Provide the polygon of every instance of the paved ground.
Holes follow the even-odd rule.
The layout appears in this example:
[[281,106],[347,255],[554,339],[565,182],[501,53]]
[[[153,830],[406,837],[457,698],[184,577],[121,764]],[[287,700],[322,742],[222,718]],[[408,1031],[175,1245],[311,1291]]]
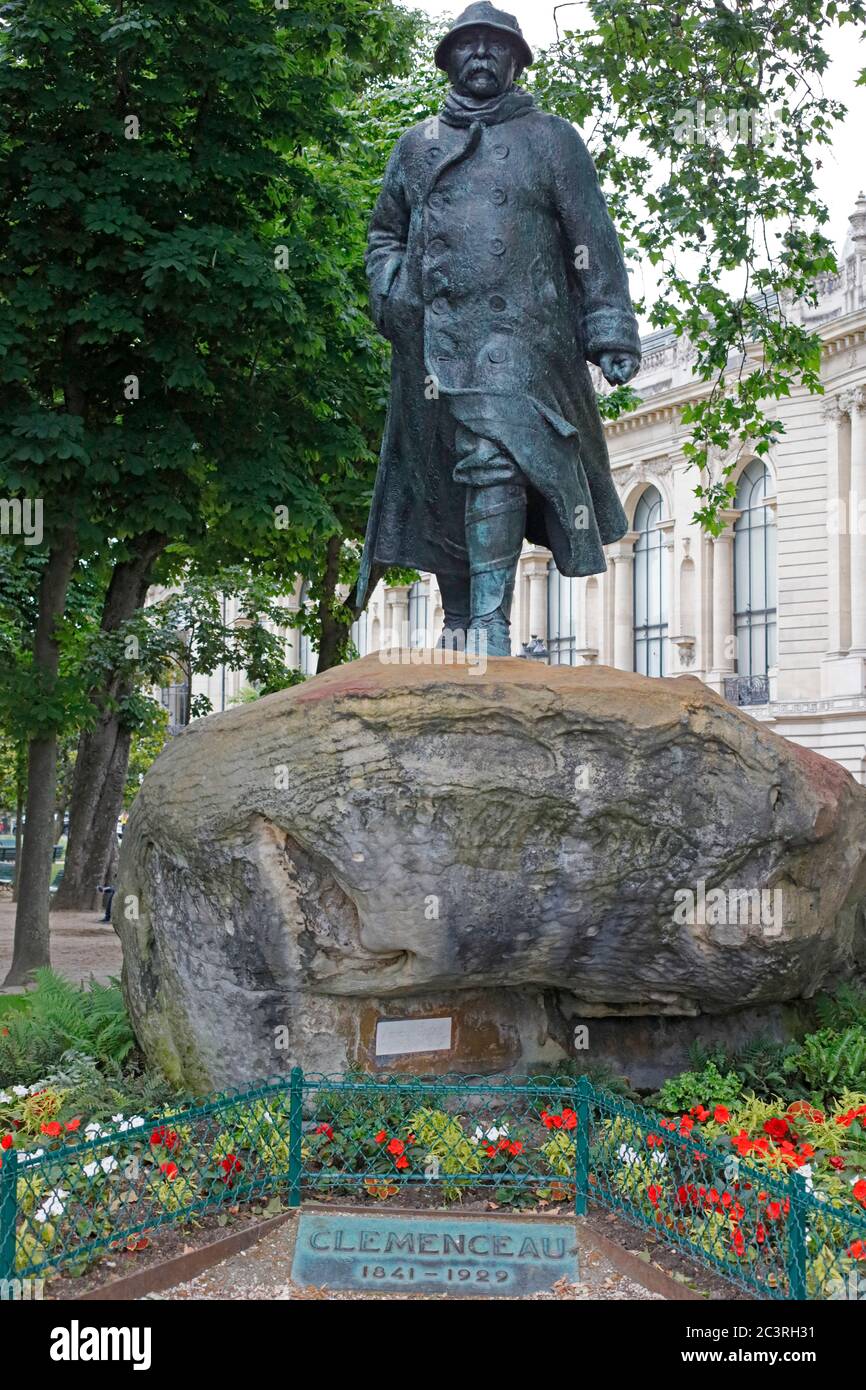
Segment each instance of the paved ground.
[[[328,1300],[333,1301],[381,1301],[403,1300],[402,1294],[373,1295],[314,1287],[298,1287],[290,1279],[296,1223],[291,1219],[253,1247],[229,1258],[205,1272],[160,1294],[147,1295],[149,1299],[169,1300],[258,1301]],[[587,1249],[580,1261],[581,1283],[573,1284],[561,1280],[548,1292],[530,1296],[532,1300],[659,1300],[662,1296],[651,1292],[615,1269],[600,1251]],[[426,1295],[430,1301],[441,1301],[448,1296]]]
[[[120,976],[122,959],[119,939],[111,926],[100,921],[101,913],[94,912],[52,912],[50,916],[51,926],[51,963],[60,974],[77,982],[85,981],[93,977],[104,984],[110,976]],[[15,907],[7,895],[0,899],[0,986],[11,964]]]

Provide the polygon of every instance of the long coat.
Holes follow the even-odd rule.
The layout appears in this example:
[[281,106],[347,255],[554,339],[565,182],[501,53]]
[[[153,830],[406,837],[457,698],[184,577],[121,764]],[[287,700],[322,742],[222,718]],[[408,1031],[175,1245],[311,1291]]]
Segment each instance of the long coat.
[[497,124],[420,123],[403,134],[392,152],[370,226],[366,263],[374,320],[393,347],[390,401],[359,583],[362,603],[374,568],[397,564],[440,573],[468,574],[464,531],[465,485],[454,481],[454,431],[461,422],[513,456],[528,480],[527,539],[550,548],[563,575],[591,574],[606,569],[602,546],[622,537],[628,526],[611,479],[608,453],[587,364],[609,350],[641,351],[621,250],[585,146],[570,123],[528,105]]

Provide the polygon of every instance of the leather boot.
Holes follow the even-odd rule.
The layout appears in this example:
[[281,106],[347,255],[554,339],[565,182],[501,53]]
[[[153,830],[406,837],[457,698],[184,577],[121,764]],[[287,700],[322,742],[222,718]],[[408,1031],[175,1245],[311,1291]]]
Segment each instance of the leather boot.
[[468,576],[437,573],[437,580],[442,600],[444,613],[443,630],[436,647],[443,649],[465,650],[466,634],[470,617],[470,581]]
[[466,537],[471,577],[470,608],[470,641],[479,641],[479,648],[491,656],[511,656],[510,613],[517,568],[525,534],[526,510],[526,492],[523,483],[508,482],[469,488],[466,505]]

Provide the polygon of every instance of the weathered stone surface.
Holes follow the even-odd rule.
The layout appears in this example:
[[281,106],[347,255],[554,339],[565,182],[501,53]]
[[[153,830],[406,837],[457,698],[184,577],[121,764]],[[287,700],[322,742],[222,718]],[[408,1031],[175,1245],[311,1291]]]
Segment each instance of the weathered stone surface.
[[[145,778],[125,833],[114,919],[123,941],[125,986],[137,1032],[147,1054],[189,1085],[219,1085],[281,1071],[298,1059],[306,1068],[494,1069],[560,1057],[570,1049],[575,1025],[602,1017],[609,1048],[613,1017],[755,1013],[830,985],[866,961],[866,793],[839,765],[781,739],[689,677],[653,680],[604,668],[552,668],[521,660],[491,660],[484,675],[465,667],[385,664],[373,655],[286,691],[200,722],[172,742]],[[452,1017],[452,1048],[431,1053],[376,1056],[378,1020]],[[728,894],[773,889],[761,922],[754,902]],[[687,892],[697,896],[697,921],[685,921]]]

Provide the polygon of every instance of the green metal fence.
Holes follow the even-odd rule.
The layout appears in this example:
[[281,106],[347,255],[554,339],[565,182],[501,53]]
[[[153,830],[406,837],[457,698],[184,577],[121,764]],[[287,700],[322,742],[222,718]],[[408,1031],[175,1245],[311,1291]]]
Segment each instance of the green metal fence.
[[866,1297],[866,1215],[821,1199],[801,1176],[742,1161],[733,1150],[681,1132],[675,1122],[592,1086],[586,1078],[573,1083],[537,1077],[522,1083],[465,1077],[308,1076],[296,1068],[291,1075],[180,1107],[153,1121],[138,1116],[86,1133],[59,1148],[28,1154],[13,1147],[3,1151],[0,1172],[0,1280],[81,1270],[107,1248],[135,1248],[168,1223],[192,1222],[199,1214],[278,1196],[292,1207],[321,1196],[409,1205],[492,1200],[504,1207],[572,1207],[580,1215],[593,1205],[613,1210],[758,1296],[781,1299]]

